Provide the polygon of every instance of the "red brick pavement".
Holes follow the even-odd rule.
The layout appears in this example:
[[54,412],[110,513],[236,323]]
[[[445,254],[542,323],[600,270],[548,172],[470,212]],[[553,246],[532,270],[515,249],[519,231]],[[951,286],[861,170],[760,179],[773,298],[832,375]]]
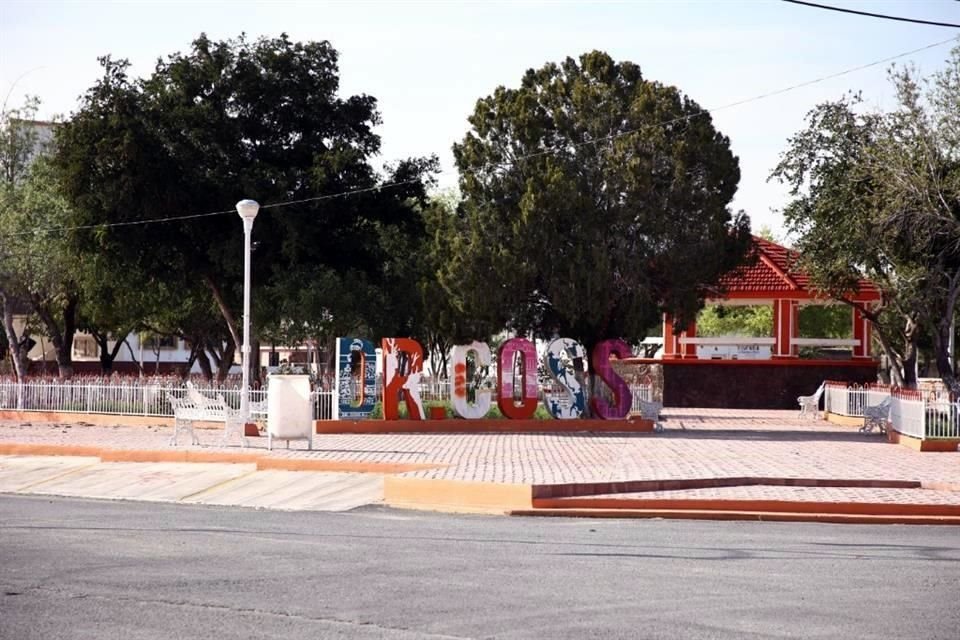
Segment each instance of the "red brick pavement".
[[[860,434],[856,428],[797,418],[796,411],[665,410],[665,432],[657,434],[546,433],[542,434],[445,434],[315,435],[313,452],[303,450],[304,442],[294,442],[294,448],[266,452],[266,438],[251,438],[250,451],[279,458],[355,462],[389,462],[438,464],[436,468],[406,473],[410,477],[484,482],[540,484],[746,477],[870,480],[911,480],[943,488],[960,488],[960,453],[923,453],[888,443],[878,434]],[[85,426],[79,421],[74,424],[0,422],[0,445],[14,443],[169,451],[170,427]],[[814,487],[751,487],[694,490],[691,496],[708,495],[720,498],[841,501],[850,498],[858,501],[960,503],[960,491],[845,489]],[[198,430],[202,450],[240,452],[239,442],[220,448],[220,430]],[[686,492],[667,492],[671,497],[681,498]],[[199,449],[180,443],[178,450]]]

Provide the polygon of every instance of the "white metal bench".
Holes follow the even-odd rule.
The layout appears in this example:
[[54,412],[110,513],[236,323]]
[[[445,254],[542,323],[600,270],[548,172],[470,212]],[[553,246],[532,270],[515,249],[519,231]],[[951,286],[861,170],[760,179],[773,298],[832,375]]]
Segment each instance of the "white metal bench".
[[860,432],[865,433],[871,432],[874,428],[878,429],[880,433],[885,433],[887,429],[891,405],[891,399],[888,395],[880,404],[864,408],[864,425],[860,428]]
[[663,408],[663,402],[639,400],[640,412],[641,419],[654,421],[654,431],[659,432],[663,430],[663,426],[660,422],[660,413]]
[[193,426],[194,421],[224,422],[225,427],[221,445],[226,444],[232,432],[238,431],[243,448],[247,446],[245,434],[245,422],[239,411],[229,407],[222,395],[212,398],[201,393],[188,381],[186,397],[177,397],[168,391],[167,395],[174,412],[174,433],[170,441],[171,447],[176,445],[178,436],[181,430],[187,430],[191,437],[191,443],[195,445],[200,443]]
[[813,420],[819,419],[819,405],[820,399],[824,392],[825,388],[825,382],[820,385],[813,395],[805,396],[799,396],[797,400],[800,407],[800,412],[799,417],[803,417],[811,413]]

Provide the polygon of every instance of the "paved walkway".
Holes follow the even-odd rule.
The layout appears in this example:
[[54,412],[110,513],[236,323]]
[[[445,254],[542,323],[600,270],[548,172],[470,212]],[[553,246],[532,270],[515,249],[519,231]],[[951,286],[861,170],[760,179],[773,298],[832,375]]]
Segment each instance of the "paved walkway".
[[[827,502],[871,502],[925,504],[960,504],[960,453],[922,453],[886,442],[880,434],[860,434],[856,428],[797,418],[794,411],[690,410],[665,410],[665,432],[646,434],[563,433],[559,434],[455,434],[315,435],[313,451],[307,451],[303,442],[293,442],[291,448],[266,452],[266,438],[249,438],[251,445],[246,451],[237,444],[220,447],[221,431],[199,429],[200,448],[183,443],[172,449],[168,444],[172,427],[91,426],[78,422],[70,424],[0,422],[0,452],[4,445],[21,444],[97,447],[110,450],[189,451],[242,453],[255,452],[271,460],[307,460],[348,463],[397,463],[425,465],[398,475],[411,478],[534,485],[745,478],[864,481],[910,481],[922,483],[923,489],[894,489],[804,486],[741,486],[644,493],[643,498],[805,500]],[[270,506],[269,497],[263,497],[256,506]]]

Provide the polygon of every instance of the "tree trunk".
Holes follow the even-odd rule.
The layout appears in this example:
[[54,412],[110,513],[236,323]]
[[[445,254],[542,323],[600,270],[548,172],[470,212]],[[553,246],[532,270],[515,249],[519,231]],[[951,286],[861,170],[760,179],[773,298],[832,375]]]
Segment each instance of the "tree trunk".
[[918,329],[916,322],[912,319],[908,317],[904,333],[905,344],[902,365],[903,369],[902,374],[904,388],[913,389],[917,387],[917,377],[916,373]]
[[217,305],[220,310],[234,343],[234,351],[242,349],[241,338],[237,329],[237,325],[232,312],[223,297],[219,289],[209,276],[204,276],[203,280],[212,294]]
[[24,381],[28,373],[28,350],[31,342],[28,331],[24,330],[23,334],[18,337],[13,324],[13,304],[4,291],[0,290],[0,304],[2,304],[3,322],[15,375],[18,381]]
[[949,352],[952,324],[952,314],[948,314],[937,322],[933,328],[935,362],[941,379],[947,388],[954,397],[960,397],[960,384],[957,379],[951,361],[953,356]]
[[60,378],[69,379],[73,376],[72,347],[76,330],[76,312],[79,301],[78,295],[68,296],[67,302],[60,315],[60,322],[57,322],[51,309],[39,300],[34,300],[34,309],[46,328],[46,333],[54,345]]
[[251,385],[262,386],[261,371],[261,343],[258,337],[252,337],[252,343],[251,347],[252,351],[250,355],[250,365],[251,369],[250,376]]
[[[117,344],[122,344],[126,346],[131,359],[137,366],[139,373],[139,375],[142,379],[144,372],[141,360],[137,357],[127,339],[127,336],[125,335],[122,341]],[[141,346],[141,352],[142,350],[142,344]]]
[[[101,373],[109,375],[113,372],[113,364],[121,349],[124,343],[124,340],[117,340],[111,350],[109,347],[109,335],[91,329],[91,334],[98,345],[98,352],[101,369]],[[128,332],[119,334],[125,336]]]
[[196,359],[204,379],[208,382],[212,381],[213,377],[213,374],[210,360],[204,348],[201,344],[197,350]]
[[208,344],[210,355],[212,355],[217,368],[216,377],[217,382],[221,382],[225,381],[233,364],[236,348],[232,343],[228,341],[225,347],[220,348]]
[[109,348],[107,336],[94,331],[91,334],[98,346],[98,354],[102,374],[109,376],[113,370],[113,363],[116,353],[111,354]]

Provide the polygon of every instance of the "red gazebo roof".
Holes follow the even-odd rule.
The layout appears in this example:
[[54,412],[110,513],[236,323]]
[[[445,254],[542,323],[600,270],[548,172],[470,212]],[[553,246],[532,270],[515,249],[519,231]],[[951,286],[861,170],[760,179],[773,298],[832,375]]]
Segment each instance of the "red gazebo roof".
[[[753,235],[751,252],[755,260],[750,264],[739,267],[721,277],[718,285],[724,293],[723,297],[729,299],[752,299],[765,298],[798,299],[827,298],[811,289],[809,276],[795,267],[801,254],[795,251],[759,237]],[[876,300],[880,299],[880,291],[874,284],[864,279],[859,279],[857,292],[851,292],[850,298],[859,301]]]

